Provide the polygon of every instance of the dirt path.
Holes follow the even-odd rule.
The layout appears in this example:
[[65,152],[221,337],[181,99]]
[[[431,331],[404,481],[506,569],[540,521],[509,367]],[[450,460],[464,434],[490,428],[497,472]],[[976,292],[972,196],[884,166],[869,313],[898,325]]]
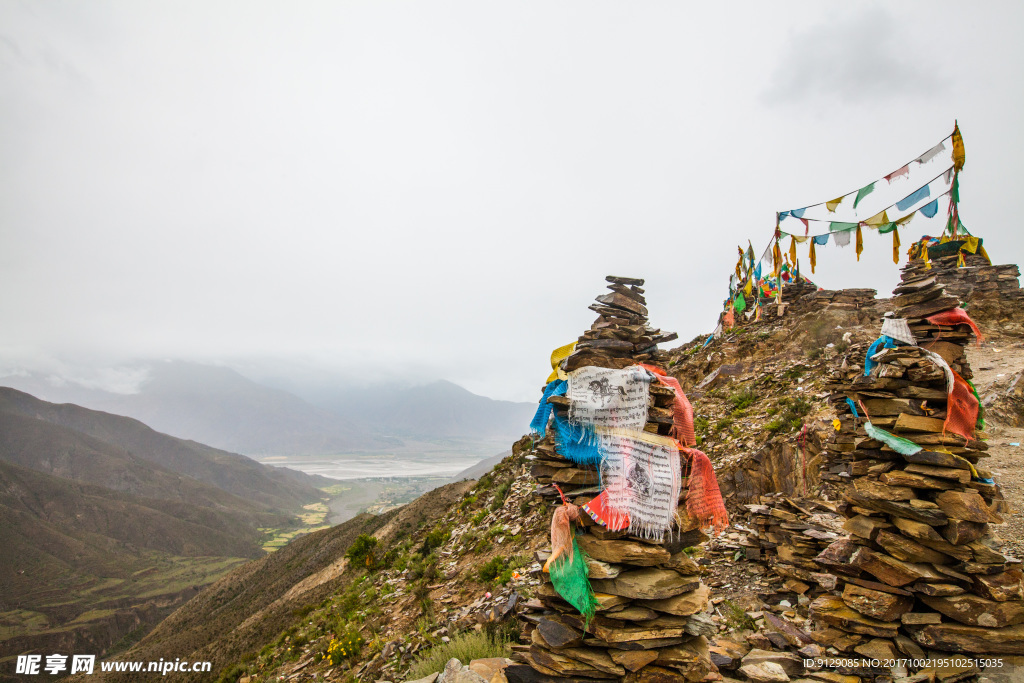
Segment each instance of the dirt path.
[[[1007,554],[1024,559],[1024,444],[1024,429],[1004,426],[991,422],[987,427],[990,457],[982,461],[981,466],[991,470],[996,481],[1001,487],[1014,512],[1003,517],[1007,522],[995,531],[1005,542],[1004,550]],[[974,381],[980,395],[984,396],[992,385],[1003,383],[1024,367],[1024,342],[1013,340],[1001,340],[984,341],[980,346],[968,346],[967,356],[975,376]]]

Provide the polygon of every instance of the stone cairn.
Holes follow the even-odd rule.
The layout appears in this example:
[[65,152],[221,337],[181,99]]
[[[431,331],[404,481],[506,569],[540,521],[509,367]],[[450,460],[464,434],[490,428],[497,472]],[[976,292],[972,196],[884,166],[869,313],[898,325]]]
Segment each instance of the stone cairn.
[[[708,539],[699,529],[673,530],[662,544],[630,536],[624,531],[611,531],[582,514],[580,522],[585,526],[577,536],[578,547],[588,556],[589,578],[598,603],[596,615],[586,628],[583,617],[555,591],[546,573],[539,575],[545,581],[520,615],[530,645],[516,647],[515,658],[529,666],[510,666],[505,672],[510,683],[557,679],[592,680],[622,680],[638,683],[702,680],[712,669],[707,640],[717,629],[706,614],[710,590],[701,582],[699,566],[683,551]],[[610,293],[599,297],[590,308],[600,315],[590,328],[580,336],[574,352],[561,365],[567,373],[586,365],[622,369],[641,362],[659,365],[666,357],[655,346],[677,336],[648,327],[642,279],[608,276]],[[546,436],[534,445],[532,475],[538,483],[537,494],[553,505],[560,503],[556,483],[572,503],[583,506],[600,493],[598,471],[577,466],[559,453],[552,436]],[[645,432],[667,435],[673,423],[673,390],[652,383]],[[566,396],[554,396],[548,401],[563,415],[568,408]],[[551,553],[544,551],[536,557],[542,564]]]
[[[1024,654],[1024,596],[1020,560],[1004,557],[988,525],[1001,523],[1007,507],[989,472],[979,466],[988,447],[978,432],[972,440],[944,430],[948,395],[944,370],[924,353],[924,348],[939,354],[963,379],[973,377],[964,352],[973,335],[968,325],[944,326],[930,324],[925,318],[960,306],[960,299],[948,294],[922,260],[912,260],[903,270],[901,283],[894,291],[895,318],[905,318],[919,346],[898,346],[873,355],[878,364],[864,376],[864,349],[852,349],[830,385],[833,403],[840,417],[837,430],[827,444],[829,480],[846,482],[841,508],[849,538],[833,542],[815,561],[838,579],[837,593],[819,596],[809,610],[819,629],[810,635],[821,645],[868,659],[920,659],[932,654],[921,648],[975,656],[985,654]],[[905,456],[866,434],[864,408],[873,426],[922,446],[920,451]],[[907,675],[898,668],[872,671],[860,665],[857,675]],[[846,399],[851,399],[860,415],[856,418]]]

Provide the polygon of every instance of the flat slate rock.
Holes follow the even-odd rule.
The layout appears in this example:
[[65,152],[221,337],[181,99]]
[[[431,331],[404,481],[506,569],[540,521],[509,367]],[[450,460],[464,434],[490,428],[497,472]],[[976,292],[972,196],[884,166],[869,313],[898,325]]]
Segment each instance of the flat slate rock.
[[1017,625],[1001,628],[988,628],[951,623],[906,628],[915,642],[927,648],[949,652],[965,653],[973,656],[997,654],[1024,655],[1024,625]]
[[633,599],[658,600],[670,598],[696,589],[701,584],[699,575],[684,576],[673,570],[655,568],[651,567],[622,573],[616,579],[596,580],[591,583],[595,592],[607,593]]
[[669,562],[672,556],[669,552],[662,547],[650,544],[625,539],[619,540],[600,540],[589,534],[579,534],[577,538],[577,542],[583,551],[592,557],[605,562],[638,566],[652,566]]
[[990,628],[999,628],[1021,624],[1024,620],[1024,601],[995,601],[971,594],[966,593],[960,595],[944,597],[937,597],[921,595],[919,599],[933,609],[954,620],[966,625]]

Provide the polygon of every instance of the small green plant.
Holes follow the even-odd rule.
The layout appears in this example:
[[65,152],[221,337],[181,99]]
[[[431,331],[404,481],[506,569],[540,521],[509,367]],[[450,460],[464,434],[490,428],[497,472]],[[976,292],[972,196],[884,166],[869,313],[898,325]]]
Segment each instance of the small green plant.
[[422,550],[425,554],[431,553],[434,549],[442,547],[447,540],[451,537],[451,533],[450,529],[444,528],[438,528],[430,532],[425,538]]
[[743,410],[751,406],[757,401],[759,397],[753,387],[748,387],[733,394],[729,399],[735,410]]
[[479,554],[487,551],[491,546],[491,541],[487,538],[481,538],[477,543],[473,549],[473,552]]
[[506,481],[501,484],[496,490],[494,499],[491,503],[490,508],[492,512],[497,510],[502,507],[511,488],[511,484]]
[[366,534],[360,534],[346,552],[346,556],[354,566],[363,566],[373,569],[376,565],[376,557],[375,552],[378,541],[376,537]]
[[324,657],[330,661],[332,665],[336,666],[347,660],[352,660],[359,656],[363,642],[363,639],[359,632],[353,629],[348,629],[340,636],[333,637],[329,643],[325,652]]
[[509,655],[512,638],[495,641],[485,632],[470,631],[455,635],[450,642],[437,644],[424,652],[414,661],[406,678],[411,680],[425,677],[435,672],[443,670],[445,665],[450,659],[455,658],[463,662],[494,657],[505,657]]
[[488,512],[487,510],[482,510],[472,517],[471,521],[473,525],[478,525],[487,516]]
[[744,609],[735,603],[729,600],[724,600],[720,605],[720,612],[725,619],[730,631],[735,631],[747,629],[753,630],[757,627],[753,619],[749,617]]
[[499,557],[495,557],[478,569],[478,578],[484,583],[490,583],[496,580],[506,568],[505,561]]
[[766,425],[766,429],[770,432],[777,433],[783,429],[784,429],[786,425],[786,421],[780,418],[775,418]]

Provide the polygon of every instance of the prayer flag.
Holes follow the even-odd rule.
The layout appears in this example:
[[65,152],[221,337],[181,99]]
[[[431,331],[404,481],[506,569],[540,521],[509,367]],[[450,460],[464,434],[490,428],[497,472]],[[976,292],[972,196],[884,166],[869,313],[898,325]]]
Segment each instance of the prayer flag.
[[809,259],[812,270],[812,274],[816,273],[815,272],[816,260],[816,254],[815,250],[816,238],[811,240],[809,251]]
[[851,232],[847,229],[842,231],[832,233],[832,238],[836,245],[840,247],[845,247],[849,245],[851,240]]
[[803,218],[806,208],[807,207],[798,209],[790,211],[791,215],[799,219]]
[[931,202],[920,209],[920,212],[927,217],[930,218],[934,217],[936,215],[938,208],[938,199],[936,199]]
[[569,344],[559,347],[552,351],[550,358],[550,362],[552,371],[546,381],[546,384],[558,379],[566,379],[567,375],[559,366],[562,360],[566,358],[574,351],[577,341],[574,341]]
[[927,163],[934,158],[945,149],[944,143],[941,142],[923,154],[914,161],[916,161],[921,164]]
[[955,123],[954,131],[952,135],[953,150],[952,154],[955,170],[958,171],[963,168],[965,161],[965,149],[962,137],[957,124]]
[[856,197],[854,201],[854,209],[856,209],[860,201],[874,190],[875,182],[873,182],[868,185],[864,187],[859,190]]
[[681,472],[678,442],[673,439],[640,431],[601,428],[599,432],[602,453],[601,474],[608,497],[607,501],[609,509],[629,516],[629,533],[650,540],[662,540],[671,528],[681,490]]
[[789,253],[790,261],[795,263],[796,259],[796,240],[794,236],[791,236],[791,243]]
[[915,204],[919,201],[930,196],[930,190],[928,185],[925,185],[903,199],[897,202],[896,206],[901,211],[905,211]]
[[813,242],[818,245],[823,245],[827,244],[829,238],[829,234],[824,234],[813,237]]
[[908,164],[884,177],[890,184],[895,178],[909,175],[909,164]]
[[859,257],[863,250],[863,241],[862,230],[859,224],[856,229],[856,256],[859,263]]
[[899,256],[900,240],[899,236],[898,229],[894,229],[892,232],[893,236],[893,260],[895,264],[899,264]]
[[882,212],[871,217],[866,220],[864,223],[870,227],[877,227],[889,222],[886,212],[883,210]]
[[951,198],[954,203],[959,203],[959,178],[958,173],[955,172],[951,188],[950,193]]
[[835,212],[836,209],[842,201],[844,197],[840,197],[833,200],[826,202],[826,206],[829,212]]

